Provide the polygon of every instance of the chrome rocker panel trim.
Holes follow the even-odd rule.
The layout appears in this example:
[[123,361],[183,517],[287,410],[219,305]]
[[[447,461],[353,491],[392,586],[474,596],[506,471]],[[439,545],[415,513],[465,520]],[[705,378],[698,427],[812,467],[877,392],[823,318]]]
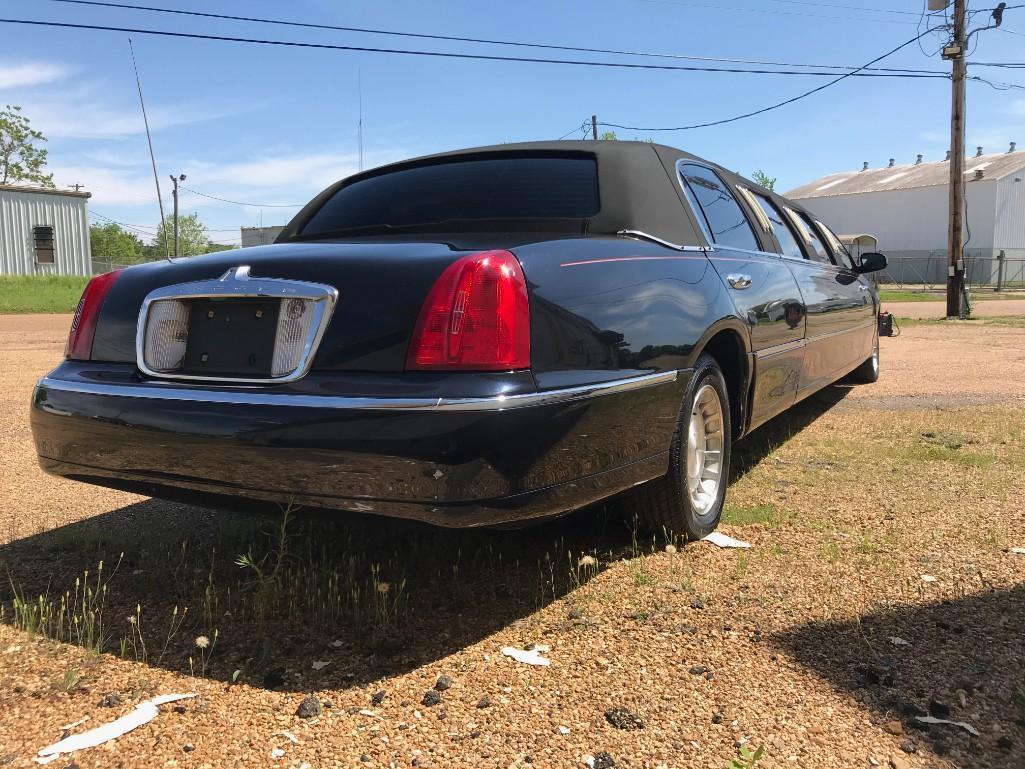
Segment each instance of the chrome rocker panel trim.
[[[152,291],[143,301],[138,320],[136,334],[136,362],[140,371],[147,376],[160,379],[234,384],[272,384],[294,382],[307,374],[338,299],[338,290],[329,285],[275,278],[252,278],[247,264],[226,271],[219,279],[170,285]],[[152,371],[145,362],[145,335],[150,306],[158,300],[209,298],[244,298],[248,297],[289,299],[287,298],[313,299],[315,316],[304,344],[299,366],[289,374],[279,377],[249,378],[215,377]]]
[[37,383],[37,388],[90,395],[225,404],[421,412],[460,411],[470,412],[497,411],[561,403],[614,394],[675,382],[679,373],[674,370],[579,386],[532,393],[482,398],[404,398],[329,396],[248,391],[211,390],[195,388],[176,387],[169,383],[154,382],[137,385],[128,385],[73,381],[44,377]]

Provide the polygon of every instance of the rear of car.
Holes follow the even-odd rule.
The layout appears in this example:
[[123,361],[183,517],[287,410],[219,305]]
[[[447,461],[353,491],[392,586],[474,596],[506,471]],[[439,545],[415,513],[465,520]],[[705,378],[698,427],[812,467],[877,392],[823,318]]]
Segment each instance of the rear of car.
[[605,334],[546,302],[536,288],[580,241],[593,253],[621,248],[620,239],[585,238],[602,207],[597,160],[585,151],[539,151],[457,155],[390,167],[351,178],[325,191],[295,218],[276,245],[144,265],[98,276],[90,282],[75,313],[64,362],[39,382],[33,397],[32,424],[41,465],[53,474],[147,494],[237,506],[298,504],[416,518],[444,525],[484,525],[558,514],[663,474],[681,387],[676,369],[627,368],[601,350],[568,363],[552,347],[550,336],[562,329],[583,341]]

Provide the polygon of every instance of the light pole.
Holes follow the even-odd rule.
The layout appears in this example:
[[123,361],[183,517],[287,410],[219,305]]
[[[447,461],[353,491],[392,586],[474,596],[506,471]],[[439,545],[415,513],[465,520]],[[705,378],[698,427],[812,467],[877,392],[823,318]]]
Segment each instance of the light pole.
[[173,186],[173,228],[174,256],[176,259],[179,255],[179,230],[178,226],[179,220],[179,197],[178,188],[179,182],[184,182],[187,178],[185,174],[181,174],[177,177],[171,175],[171,179]]

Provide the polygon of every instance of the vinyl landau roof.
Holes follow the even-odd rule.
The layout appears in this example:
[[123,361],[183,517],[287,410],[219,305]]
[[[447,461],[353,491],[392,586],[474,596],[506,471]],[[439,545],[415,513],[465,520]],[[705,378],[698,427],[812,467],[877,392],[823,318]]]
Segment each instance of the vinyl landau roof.
[[425,156],[380,167],[347,178],[326,189],[310,202],[286,227],[276,242],[291,241],[320,207],[340,188],[357,181],[393,171],[460,158],[472,159],[516,155],[588,156],[596,158],[601,209],[594,217],[579,220],[579,233],[584,234],[615,234],[622,230],[638,230],[670,242],[683,245],[706,245],[705,239],[677,179],[675,167],[678,160],[693,160],[715,168],[730,186],[741,184],[771,197],[779,198],[758,185],[715,164],[669,146],[637,141],[547,141],[496,145]]

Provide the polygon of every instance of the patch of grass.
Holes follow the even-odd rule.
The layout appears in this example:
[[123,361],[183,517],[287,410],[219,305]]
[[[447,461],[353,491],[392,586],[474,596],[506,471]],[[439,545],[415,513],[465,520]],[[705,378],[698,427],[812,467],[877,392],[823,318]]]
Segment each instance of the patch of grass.
[[[881,301],[902,302],[937,301],[945,301],[946,297],[945,291],[940,290],[932,291],[921,291],[902,289],[884,289],[879,292]],[[976,292],[971,292],[971,301],[979,301],[1021,299],[1025,298],[1025,294],[1013,292],[996,292],[986,289]]]
[[732,505],[728,504],[724,507],[722,521],[731,525],[742,526],[761,524],[771,527],[778,525],[783,517],[782,512],[772,504],[767,504],[750,506]]
[[945,325],[953,327],[984,326],[1018,328],[1025,328],[1025,317],[1019,316],[993,316],[995,317],[976,318],[965,320],[947,320],[943,318],[915,318],[897,317],[897,323],[902,327],[933,325]]
[[945,445],[921,444],[909,448],[906,454],[908,460],[917,462],[940,461],[947,461],[967,467],[986,468],[993,464],[994,457],[975,452],[965,451]]
[[89,278],[81,276],[0,276],[0,313],[73,313]]

